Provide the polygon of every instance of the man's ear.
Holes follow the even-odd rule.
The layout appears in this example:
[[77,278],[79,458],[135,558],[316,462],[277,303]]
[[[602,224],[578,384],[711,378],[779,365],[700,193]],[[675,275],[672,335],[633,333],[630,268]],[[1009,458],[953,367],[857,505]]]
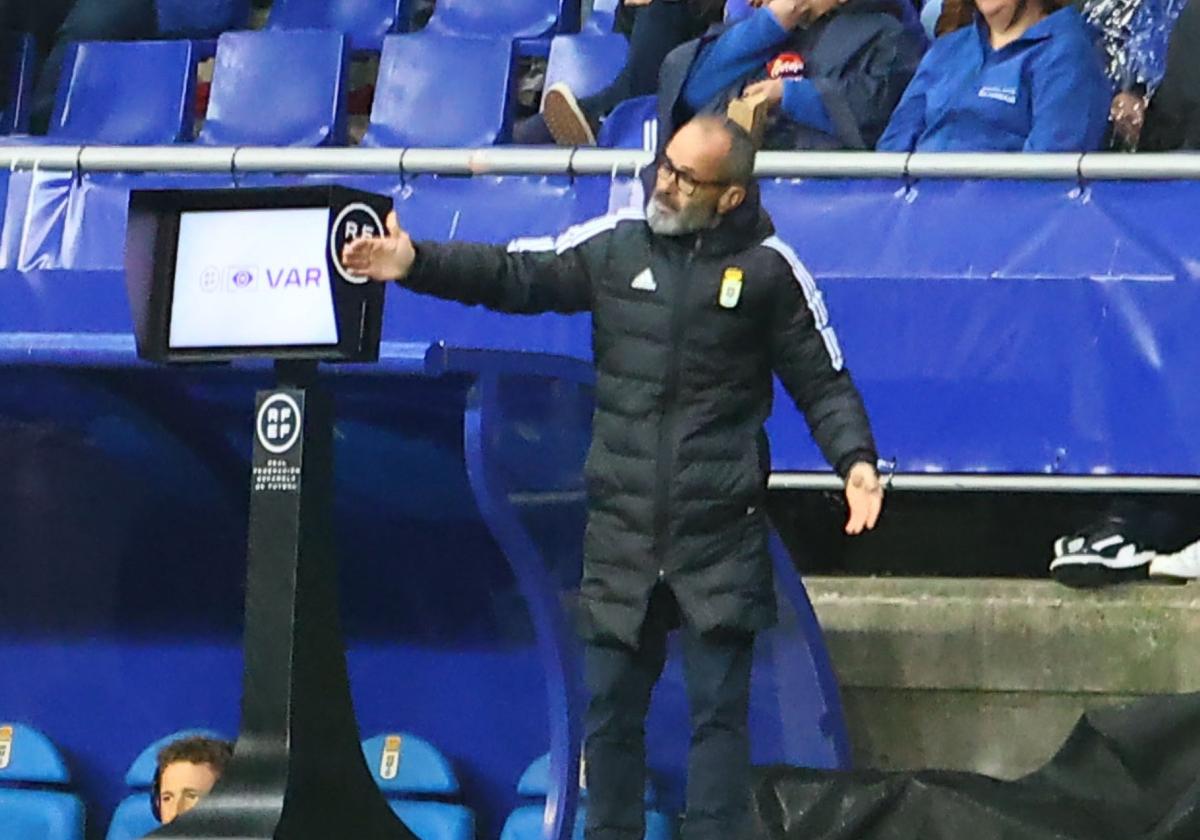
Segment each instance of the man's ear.
[[745,199],[747,192],[745,187],[740,185],[733,185],[726,188],[723,193],[719,196],[716,208],[718,213],[723,215],[732,211],[742,204]]

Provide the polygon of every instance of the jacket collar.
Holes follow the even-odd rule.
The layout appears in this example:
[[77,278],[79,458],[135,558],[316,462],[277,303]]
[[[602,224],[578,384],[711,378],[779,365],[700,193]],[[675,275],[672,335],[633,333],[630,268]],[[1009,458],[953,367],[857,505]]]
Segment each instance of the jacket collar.
[[[1004,49],[1018,45],[1032,43],[1049,39],[1068,30],[1078,28],[1081,21],[1077,11],[1070,5],[1050,14],[1032,26],[1018,38],[1009,44]],[[991,51],[989,30],[983,15],[977,14],[975,20],[975,26],[981,48],[986,53]]]

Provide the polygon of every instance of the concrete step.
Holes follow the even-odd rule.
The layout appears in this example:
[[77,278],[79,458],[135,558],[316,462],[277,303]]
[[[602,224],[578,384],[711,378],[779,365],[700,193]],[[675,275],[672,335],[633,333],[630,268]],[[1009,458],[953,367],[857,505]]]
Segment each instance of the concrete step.
[[1200,585],[1135,584],[1082,593],[1047,580],[837,577],[812,576],[804,580],[825,635],[840,682],[857,766],[896,769],[931,767],[974,770],[1002,778],[1014,778],[1038,767],[1054,753],[1083,709],[1153,694],[1200,690]]

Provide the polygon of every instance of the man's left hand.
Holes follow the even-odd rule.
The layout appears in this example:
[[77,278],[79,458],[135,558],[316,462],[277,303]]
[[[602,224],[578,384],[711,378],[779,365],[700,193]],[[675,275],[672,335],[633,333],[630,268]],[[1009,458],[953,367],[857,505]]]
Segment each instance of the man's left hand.
[[742,97],[747,98],[759,94],[765,95],[768,106],[772,109],[777,108],[782,101],[784,90],[784,80],[780,78],[760,81],[749,85],[743,90]]
[[858,462],[852,467],[847,475],[845,485],[845,494],[849,509],[849,516],[845,528],[847,534],[856,535],[874,527],[879,517],[883,502],[883,488],[874,465],[866,462]]

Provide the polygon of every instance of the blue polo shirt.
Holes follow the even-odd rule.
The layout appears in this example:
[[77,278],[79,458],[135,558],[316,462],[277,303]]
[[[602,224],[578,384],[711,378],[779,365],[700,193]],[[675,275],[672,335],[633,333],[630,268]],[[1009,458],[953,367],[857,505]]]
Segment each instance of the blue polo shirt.
[[1015,41],[999,50],[991,49],[986,23],[982,20],[935,40],[894,112],[876,148],[882,151],[1089,151],[1099,149],[1106,130],[1113,92],[1087,25],[1074,7],[1066,7],[1039,21]]

